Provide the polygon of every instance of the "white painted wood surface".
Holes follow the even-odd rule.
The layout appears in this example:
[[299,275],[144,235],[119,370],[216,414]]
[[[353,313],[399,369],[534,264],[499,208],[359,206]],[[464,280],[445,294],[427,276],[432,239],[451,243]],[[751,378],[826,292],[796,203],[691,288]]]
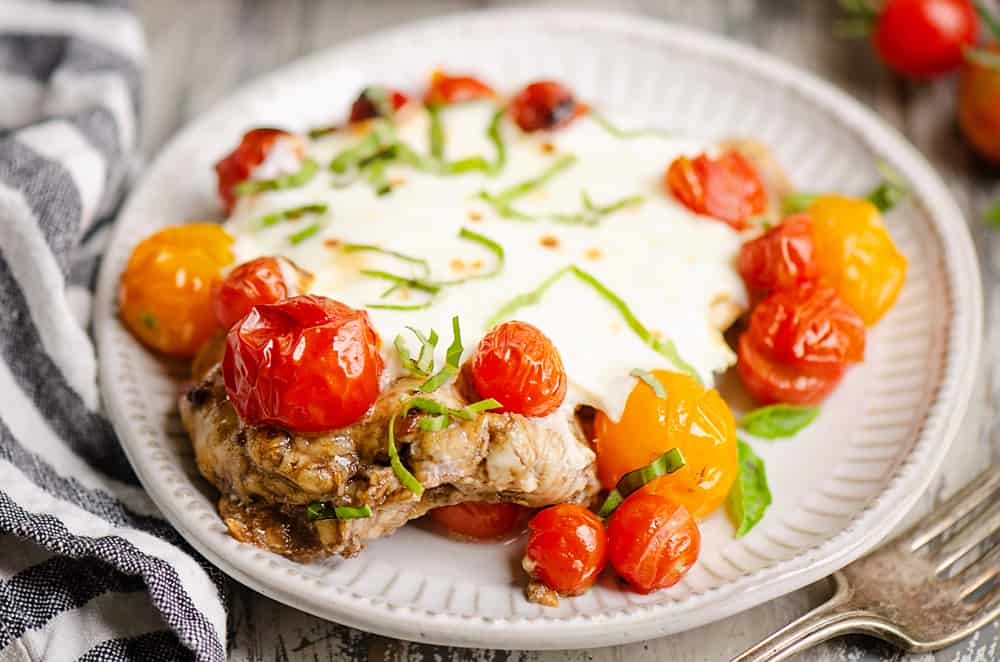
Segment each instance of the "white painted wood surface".
[[[986,229],[980,219],[988,201],[1000,193],[1000,173],[976,160],[961,141],[954,124],[954,84],[911,85],[897,81],[879,67],[865,44],[840,42],[830,35],[836,12],[834,1],[754,0],[593,0],[576,5],[632,11],[725,34],[770,52],[820,74],[875,108],[924,152],[941,173],[966,211],[979,250],[987,298],[986,352],[974,404],[943,471],[923,501],[922,510],[953,491],[1000,454],[1000,426],[995,411],[1000,401],[1000,351],[989,351],[1000,344],[1000,233]],[[302,55],[379,28],[437,14],[505,3],[489,0],[134,0],[133,4],[145,26],[148,43],[143,137],[146,156],[152,156],[177,129],[247,80],[274,69]],[[229,613],[232,661],[320,662],[441,661],[636,662],[725,660],[821,601],[826,586],[817,585],[715,624],[657,641],[587,651],[541,652],[466,650],[390,640],[325,622],[238,587]],[[1000,660],[1000,636],[996,622],[967,641],[935,655],[906,656],[881,643],[861,637],[843,639],[801,656],[803,660],[830,662],[866,662],[872,660],[991,662]]]

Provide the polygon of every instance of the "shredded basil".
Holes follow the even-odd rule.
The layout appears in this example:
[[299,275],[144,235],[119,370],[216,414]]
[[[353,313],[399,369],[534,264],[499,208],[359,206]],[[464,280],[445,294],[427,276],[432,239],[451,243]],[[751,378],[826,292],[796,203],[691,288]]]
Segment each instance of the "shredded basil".
[[787,195],[784,199],[782,205],[784,214],[789,215],[805,211],[811,206],[818,196],[818,194],[802,192],[795,192]]
[[[463,158],[456,161],[449,162],[443,161],[443,157],[438,157],[441,161],[439,170],[444,174],[450,175],[461,174],[473,171],[480,171],[490,176],[494,176],[502,170],[506,163],[507,154],[506,147],[501,134],[501,121],[505,112],[505,108],[498,108],[494,114],[486,130],[487,136],[495,148],[495,160],[491,162],[483,156],[478,155]],[[432,123],[432,149],[434,145],[433,138],[433,132],[434,128]],[[444,138],[442,133],[441,141],[443,146]],[[434,120],[433,114],[430,119]]]
[[364,504],[360,507],[344,506],[332,506],[323,502],[314,502],[308,505],[306,513],[309,520],[314,521],[333,519],[337,519],[344,520],[368,518],[372,516],[372,510],[368,504]]
[[984,214],[984,218],[987,224],[993,227],[1000,227],[1000,199],[999,199],[990,206]]
[[495,399],[489,398],[472,403],[461,409],[449,409],[448,413],[450,416],[464,420],[472,420],[476,414],[489,410],[501,408],[502,404]]
[[792,436],[809,425],[818,416],[820,409],[816,407],[802,406],[782,403],[767,406],[754,410],[743,416],[739,422],[739,426],[756,437],[768,439],[774,439]]
[[663,476],[674,472],[685,466],[685,460],[679,448],[674,448],[659,456],[649,464],[645,466],[627,473],[621,477],[615,487],[608,495],[598,512],[598,517],[608,518],[628,496],[654,480]]
[[570,224],[576,224],[590,226],[596,226],[606,216],[628,207],[640,205],[644,202],[644,197],[638,195],[628,196],[606,205],[596,205],[584,190],[581,195],[583,211],[572,214],[552,214],[548,217],[555,222]]
[[402,253],[382,248],[379,246],[371,244],[346,243],[341,246],[342,250],[347,253],[360,252],[374,252],[399,259],[419,266],[423,272],[422,276],[425,277],[430,274],[430,267],[426,259],[415,257]]
[[400,357],[401,363],[406,370],[412,374],[423,377],[428,377],[433,370],[434,360],[434,352],[439,338],[437,332],[432,329],[427,337],[414,327],[406,327],[416,336],[421,345],[419,355],[413,360],[402,336],[397,336],[394,343]]
[[427,106],[427,110],[429,119],[429,138],[430,152],[432,157],[439,160],[444,159],[444,148],[445,140],[440,107],[435,104]]
[[658,398],[665,399],[667,396],[666,390],[660,381],[650,372],[638,368],[632,370],[629,374],[634,377],[635,377],[646,383],[654,392]]
[[319,232],[323,224],[316,222],[288,236],[287,239],[292,245],[296,245],[310,238]]
[[741,537],[747,534],[763,517],[767,509],[772,504],[772,496],[768,485],[764,461],[755,454],[750,446],[742,440],[737,440],[739,464],[739,474],[731,489],[726,501],[727,511],[736,529],[736,536]]
[[505,218],[521,220],[534,220],[536,218],[514,209],[511,203],[515,200],[541,187],[553,178],[573,165],[577,160],[574,155],[566,154],[535,177],[522,181],[495,194],[484,191],[479,192],[479,197],[493,206],[498,215]]
[[308,157],[302,161],[300,170],[271,179],[261,180],[246,180],[236,185],[233,190],[239,196],[259,193],[267,191],[300,188],[309,182],[314,176],[318,169],[317,163],[312,159]]
[[447,350],[445,364],[439,371],[427,379],[417,390],[424,393],[431,393],[458,374],[459,364],[463,350],[458,316],[454,316],[452,320],[453,336],[453,341]]
[[443,286],[453,286],[476,280],[488,279],[497,276],[503,269],[505,262],[505,253],[503,247],[495,241],[487,237],[466,228],[462,228],[459,233],[459,237],[482,245],[496,257],[496,262],[494,266],[491,270],[461,278],[443,281],[439,281],[437,284]]
[[676,136],[675,132],[663,129],[624,129],[620,128],[614,124],[604,116],[591,109],[589,114],[593,121],[608,133],[617,138],[624,139],[631,139],[644,137],[671,138]]
[[370,131],[355,144],[346,148],[333,157],[329,165],[329,169],[336,173],[341,174],[345,173],[352,168],[357,168],[375,158],[394,143],[396,139],[396,132],[392,125],[382,119],[373,123]]
[[[403,464],[400,458],[395,445],[395,434],[394,429],[397,416],[393,415],[390,420],[389,424],[387,444],[390,465],[394,473],[402,485],[419,497],[423,494],[423,486]],[[408,412],[408,408],[403,411],[404,418]]]
[[505,108],[499,108],[495,112],[487,129],[487,136],[493,144],[495,148],[495,159],[489,166],[488,173],[494,175],[500,172],[506,164],[507,156],[506,146],[502,139],[501,128],[501,122],[506,110]]
[[253,226],[259,229],[274,225],[284,220],[295,219],[301,218],[304,214],[325,214],[328,210],[328,205],[321,203],[313,203],[284,210],[263,216],[253,223]]
[[549,288],[566,274],[572,274],[596,291],[617,310],[631,330],[645,343],[668,360],[679,370],[688,374],[701,384],[700,375],[692,366],[681,358],[672,340],[656,338],[641,322],[634,314],[629,306],[616,294],[591,274],[575,265],[569,265],[556,272],[543,281],[536,289],[519,295],[504,305],[486,324],[488,330],[521,308],[538,303]]

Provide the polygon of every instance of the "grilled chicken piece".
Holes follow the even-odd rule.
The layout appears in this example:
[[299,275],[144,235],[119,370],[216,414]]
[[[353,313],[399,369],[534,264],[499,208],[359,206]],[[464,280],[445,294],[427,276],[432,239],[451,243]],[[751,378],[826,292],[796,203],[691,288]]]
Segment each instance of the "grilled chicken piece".
[[[435,507],[468,501],[513,502],[534,508],[569,501],[587,502],[600,490],[595,471],[595,457],[574,414],[566,413],[564,424],[543,423],[515,414],[482,413],[470,421],[456,421],[442,431],[419,430],[416,411],[396,422],[396,442],[401,458],[426,491],[419,498],[401,484],[388,463],[387,435],[390,418],[401,413],[419,381],[403,377],[384,390],[367,416],[349,427],[318,435],[299,435],[276,427],[243,425],[228,401],[218,366],[180,400],[181,417],[193,443],[200,472],[223,493],[220,511],[234,537],[302,561],[334,554],[351,556],[361,551],[368,540],[389,534]],[[308,521],[305,507],[314,502],[371,507],[374,516],[365,519]],[[456,410],[468,404],[463,378],[458,383],[437,389],[430,397]]]

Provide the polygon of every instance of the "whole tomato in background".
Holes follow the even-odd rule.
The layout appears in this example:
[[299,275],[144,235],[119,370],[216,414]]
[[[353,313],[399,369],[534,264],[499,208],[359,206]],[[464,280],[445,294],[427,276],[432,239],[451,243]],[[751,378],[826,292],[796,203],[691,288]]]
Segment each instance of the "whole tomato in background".
[[994,44],[991,48],[967,53],[966,63],[962,71],[959,88],[958,109],[958,121],[963,133],[970,144],[983,156],[992,161],[1000,163],[1000,44]]

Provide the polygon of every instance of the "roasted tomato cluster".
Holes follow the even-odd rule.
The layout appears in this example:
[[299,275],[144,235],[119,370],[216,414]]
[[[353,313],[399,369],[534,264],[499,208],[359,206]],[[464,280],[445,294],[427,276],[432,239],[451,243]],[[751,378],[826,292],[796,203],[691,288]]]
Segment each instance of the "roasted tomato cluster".
[[559,82],[547,80],[530,83],[516,94],[511,101],[508,111],[512,120],[525,132],[532,132],[542,130],[550,130],[566,126],[576,118],[587,113],[589,107],[578,101],[571,90]]
[[437,69],[432,75],[429,86],[424,96],[424,105],[444,105],[493,98],[498,96],[494,89],[477,78],[463,75],[451,75]]
[[841,379],[849,365],[864,359],[865,326],[876,323],[893,304],[904,282],[907,262],[894,244],[876,207],[866,200],[831,195],[817,196],[804,214],[793,215],[758,238],[743,244],[738,260],[738,269],[752,295],[759,300],[751,315],[748,329],[739,337],[737,370],[749,392],[762,403],[815,404],[828,395]]
[[747,228],[751,218],[764,212],[767,206],[767,193],[761,177],[752,164],[737,150],[728,150],[716,157],[700,154],[693,158],[681,156],[674,160],[667,169],[664,179],[665,189],[692,211],[721,220],[738,231]]

